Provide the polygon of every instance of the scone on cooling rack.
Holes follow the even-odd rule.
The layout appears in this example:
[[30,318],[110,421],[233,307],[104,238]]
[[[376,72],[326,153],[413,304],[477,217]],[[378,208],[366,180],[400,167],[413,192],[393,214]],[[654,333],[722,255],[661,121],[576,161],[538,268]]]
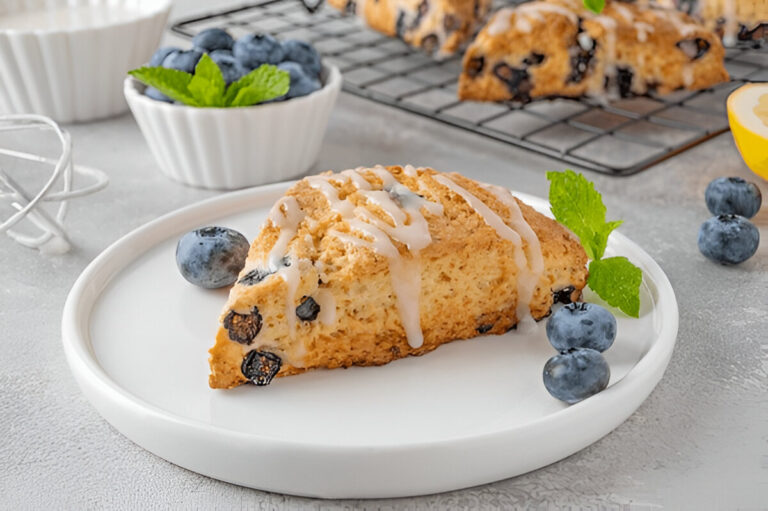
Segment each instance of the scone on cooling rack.
[[357,15],[370,27],[386,35],[399,37],[409,45],[421,48],[428,52],[443,56],[454,54],[474,33],[487,14],[490,7],[491,0],[329,0],[329,4],[339,10]]
[[729,79],[723,64],[724,49],[719,37],[683,13],[674,10],[645,7],[630,3],[609,1],[600,16],[583,7],[582,0],[538,0],[498,11],[478,35],[465,54],[459,84],[459,98],[467,100],[494,101],[512,100],[525,102],[535,98],[592,96],[613,98],[657,92],[663,94],[680,89],[698,90]]
[[253,242],[245,265],[222,313],[214,347],[210,351],[210,387],[227,389],[250,381],[265,386],[273,377],[297,374],[310,369],[379,365],[410,355],[422,355],[449,341],[506,332],[526,317],[540,319],[548,315],[554,302],[577,300],[587,280],[587,256],[577,239],[564,227],[513,197],[508,190],[477,182],[457,174],[443,174],[427,168],[377,166],[309,177],[298,182],[275,204],[257,239]]
[[705,26],[719,34],[727,45],[735,44],[737,40],[768,40],[768,0],[657,0],[656,3],[662,6],[676,8],[702,20]]

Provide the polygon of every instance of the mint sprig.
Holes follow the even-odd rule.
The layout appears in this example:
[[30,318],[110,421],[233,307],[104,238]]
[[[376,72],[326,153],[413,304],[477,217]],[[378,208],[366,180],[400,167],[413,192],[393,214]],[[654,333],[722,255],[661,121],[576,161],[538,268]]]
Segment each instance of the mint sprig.
[[603,259],[609,236],[623,221],[606,221],[606,209],[601,196],[592,183],[582,175],[567,169],[565,172],[547,172],[547,178],[550,182],[549,198],[551,210],[557,221],[569,228],[579,239],[590,260],[587,285],[610,305],[618,308],[630,316],[639,318],[639,300],[642,271],[624,257],[612,257]]
[[583,5],[589,10],[596,14],[600,14],[605,6],[605,0],[583,0]]
[[220,69],[208,54],[203,54],[195,69],[194,75],[181,71],[159,67],[142,67],[128,72],[130,75],[147,85],[155,88],[170,98],[183,104],[196,107],[243,107],[258,104],[285,95],[290,87],[290,74],[272,65],[265,64],[247,74],[237,81],[227,86]]
[[590,261],[589,268],[588,286],[604,300],[611,305],[618,308],[632,317],[638,317],[640,305],[639,290],[642,280],[642,270],[633,265],[626,257],[619,256]]

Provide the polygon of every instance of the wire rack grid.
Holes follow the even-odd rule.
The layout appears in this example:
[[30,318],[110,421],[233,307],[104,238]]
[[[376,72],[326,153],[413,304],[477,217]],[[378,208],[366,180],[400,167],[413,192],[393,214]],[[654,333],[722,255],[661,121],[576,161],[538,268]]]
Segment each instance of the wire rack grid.
[[556,99],[523,104],[458,101],[456,89],[458,76],[461,70],[461,55],[439,61],[395,39],[368,29],[353,16],[345,15],[328,6],[320,6],[313,14],[298,0],[266,0],[182,20],[171,26],[175,33],[190,38],[200,31],[212,27],[226,28],[236,37],[249,32],[269,33],[281,39],[295,38],[311,42],[327,61],[338,66],[344,75],[344,91],[384,104],[392,106],[543,154],[576,166],[615,175],[631,175],[728,130],[725,101],[730,92],[746,82],[768,80],[768,54],[759,43],[727,50],[725,64],[733,80],[703,91],[679,91],[670,95],[633,97],[606,103],[588,99]]

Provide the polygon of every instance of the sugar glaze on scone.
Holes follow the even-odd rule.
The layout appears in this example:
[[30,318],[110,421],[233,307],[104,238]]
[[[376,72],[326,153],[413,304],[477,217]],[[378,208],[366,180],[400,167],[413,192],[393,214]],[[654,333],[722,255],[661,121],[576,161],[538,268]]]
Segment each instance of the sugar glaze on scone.
[[718,36],[683,13],[670,9],[655,8],[609,0],[599,16],[584,8],[581,0],[538,0],[498,11],[478,35],[465,54],[459,84],[459,98],[486,101],[512,100],[525,102],[536,98],[585,96],[614,98],[646,94],[653,91],[664,94],[680,89],[702,89],[727,80],[728,74],[723,65],[724,49]]
[[474,33],[485,18],[490,8],[490,0],[329,0],[329,4],[339,10],[358,16],[370,27],[386,35],[399,38],[408,44],[439,56],[453,55]]
[[768,0],[657,0],[653,3],[663,6],[675,8],[702,20],[706,27],[713,30],[721,36],[726,46],[732,46],[739,40],[768,40]]
[[309,369],[383,364],[410,355],[422,355],[447,342],[487,334],[502,334],[526,318],[540,319],[548,315],[554,300],[576,301],[585,285],[587,257],[577,239],[561,225],[519,201],[506,189],[477,182],[457,174],[444,174],[428,168],[376,166],[308,177],[298,182],[275,204],[250,250],[247,261],[221,315],[215,346],[210,350],[211,388],[230,388],[249,381],[265,384],[274,377],[299,373]]

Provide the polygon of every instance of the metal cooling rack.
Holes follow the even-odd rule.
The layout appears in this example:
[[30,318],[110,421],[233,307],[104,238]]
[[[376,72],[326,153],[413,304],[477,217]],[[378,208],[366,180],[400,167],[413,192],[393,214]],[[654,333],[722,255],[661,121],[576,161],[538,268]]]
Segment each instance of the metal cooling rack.
[[309,41],[321,52],[325,60],[338,66],[343,74],[345,91],[546,155],[577,166],[615,175],[633,174],[728,130],[725,99],[732,90],[748,81],[768,81],[768,50],[756,48],[734,48],[727,51],[725,65],[733,80],[707,90],[695,92],[682,91],[661,97],[634,97],[603,104],[590,100],[557,99],[526,104],[458,101],[456,95],[457,81],[461,68],[461,56],[438,61],[398,40],[384,36],[363,26],[354,16],[346,16],[326,5],[311,14],[299,0],[266,0],[183,20],[172,25],[173,32],[189,38],[205,28],[224,27],[236,37],[249,32],[270,33],[282,39],[293,38]]

